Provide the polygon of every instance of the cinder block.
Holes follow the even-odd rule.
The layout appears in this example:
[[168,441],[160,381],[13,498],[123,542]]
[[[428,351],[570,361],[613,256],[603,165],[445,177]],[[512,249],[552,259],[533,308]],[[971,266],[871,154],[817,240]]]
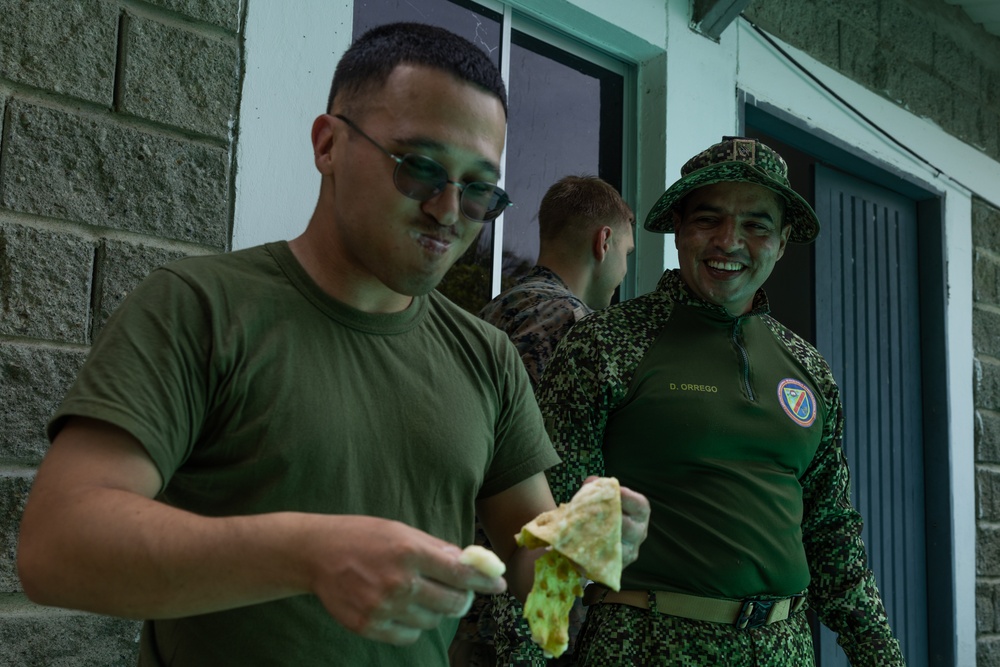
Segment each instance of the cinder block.
[[1000,209],[996,208],[979,198],[973,198],[972,205],[972,227],[973,245],[985,248],[1000,252]]
[[829,0],[826,4],[836,11],[837,15],[841,17],[846,25],[852,28],[870,31],[877,31],[878,27],[880,4],[869,0]]
[[976,664],[980,667],[991,667],[1000,665],[1000,637],[996,636],[987,636],[985,637],[977,637],[977,660]]
[[896,50],[906,54],[903,59],[913,64],[931,67],[933,60],[933,41],[935,21],[928,16],[926,7],[908,0],[886,0],[880,3],[879,33],[882,39]]
[[21,592],[22,588],[17,576],[16,565],[16,551],[20,520],[22,515],[32,479],[26,475],[3,474],[0,470],[0,593],[12,593]]
[[894,49],[878,36],[876,23],[870,28],[858,25],[856,20],[849,22],[841,20],[839,48],[839,59],[842,71],[856,81],[873,90],[885,90],[887,83],[887,71],[894,60]]
[[994,58],[987,59],[983,64],[983,89],[980,91],[984,96],[982,101],[988,106],[994,109],[1000,109],[1000,46],[998,46],[998,52]]
[[66,342],[87,343],[88,317],[94,248],[92,243],[71,235],[14,224],[0,224],[0,334],[21,336]]
[[947,35],[937,32],[934,37],[934,54],[933,67],[938,76],[946,79],[959,89],[975,97],[979,96],[981,92],[982,77],[980,61],[976,54],[972,53],[961,43]]
[[228,150],[158,134],[146,133],[116,123],[114,116],[81,116],[17,101],[10,106],[8,136],[0,177],[3,181],[1,206],[18,211],[203,244],[221,250],[226,246],[229,225]]
[[890,99],[902,101],[903,106],[916,115],[932,119],[946,130],[951,131],[954,124],[954,88],[947,80],[940,77],[926,66],[899,61],[887,70],[887,85],[886,92]]
[[801,0],[797,2],[753,2],[744,10],[744,14],[760,27],[792,45],[805,51],[822,62],[836,69],[840,69],[838,42],[838,30],[830,28],[838,25],[838,13],[835,3],[812,0]]
[[129,17],[126,38],[126,53],[121,110],[145,118],[223,139],[228,139],[230,125],[237,113],[240,60],[236,38],[223,39],[137,17]]
[[240,9],[240,0],[147,0],[149,4],[157,5],[166,9],[180,13],[193,18],[213,24],[234,32],[239,29]]
[[71,2],[39,2],[35,0],[0,0],[0,77],[25,85],[88,100],[108,106],[112,103],[117,44],[118,4],[95,0],[75,0]]
[[[981,462],[1000,463],[1000,413],[983,408],[977,408],[974,415],[975,460]],[[976,362],[977,371],[981,367],[980,363]]]
[[973,260],[973,298],[974,302],[1000,306],[1000,262],[996,259],[997,255],[980,250],[975,250]]
[[979,521],[1000,522],[1000,473],[985,466],[976,466],[977,517]]
[[84,667],[133,667],[138,662],[138,637],[141,626],[138,622],[102,616],[72,613],[32,606],[22,610],[0,609],[0,665],[42,665]]
[[998,604],[1000,604],[1000,585],[978,582],[976,589],[976,608],[977,634],[985,634],[995,632],[998,628]]
[[[973,341],[974,353],[978,355],[983,354],[992,357],[1000,357],[1000,313],[997,309],[979,304],[974,304],[973,313]],[[986,407],[992,409],[1000,408],[1000,393],[995,393],[992,388],[988,394],[982,395],[983,400],[988,398],[988,402],[976,402],[981,407]],[[994,368],[997,364],[990,362],[984,362],[984,383],[988,381],[993,382],[991,378],[995,372]],[[977,387],[977,392],[981,389],[987,389],[983,387]]]
[[38,464],[49,446],[44,427],[74,380],[87,355],[86,349],[68,349],[8,343],[0,343],[0,405],[5,406],[0,412],[0,459],[17,461],[27,464]]
[[996,111],[989,109],[981,102],[981,97],[970,95],[962,91],[956,91],[954,105],[954,125],[955,135],[978,148],[985,149],[988,145],[996,143],[997,126],[1000,116]]
[[155,268],[186,255],[180,251],[114,240],[104,239],[98,262],[98,283],[95,287],[98,294],[98,307],[95,316],[95,338],[110,316],[128,294],[133,289]]
[[976,549],[977,561],[977,576],[984,577],[995,577],[1000,576],[1000,528],[980,523],[977,530],[977,545]]

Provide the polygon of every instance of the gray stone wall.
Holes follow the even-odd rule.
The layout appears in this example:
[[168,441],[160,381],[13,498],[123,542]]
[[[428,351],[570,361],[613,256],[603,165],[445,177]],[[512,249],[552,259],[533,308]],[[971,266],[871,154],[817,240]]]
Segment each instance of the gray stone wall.
[[977,545],[977,592],[976,607],[979,667],[1000,665],[1000,210],[975,200],[973,214],[973,239],[974,299],[973,324],[975,363],[975,445]]
[[929,119],[949,133],[1000,161],[1000,38],[987,32],[959,8],[941,0],[753,0],[743,13],[758,26],[918,116]]
[[38,607],[25,600],[15,569],[17,527],[34,471],[47,447],[43,426],[78,371],[96,334],[121,300],[154,267],[177,257],[220,251],[228,248],[232,218],[233,141],[242,74],[243,0],[0,0],[0,665],[134,665],[138,625],[111,618]]
[[[995,160],[1000,160],[1000,39],[973,23],[962,10],[941,0],[754,0],[744,14],[757,25],[860,83],[980,150]],[[1000,666],[1000,212],[978,199],[974,203],[974,307],[977,535],[977,663],[979,667]]]

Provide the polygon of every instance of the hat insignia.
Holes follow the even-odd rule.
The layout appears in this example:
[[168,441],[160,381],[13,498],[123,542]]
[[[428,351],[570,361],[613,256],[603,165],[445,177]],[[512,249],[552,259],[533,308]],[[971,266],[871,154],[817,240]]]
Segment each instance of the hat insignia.
[[745,162],[756,165],[756,148],[757,142],[752,139],[737,138],[733,140],[733,150],[732,159]]

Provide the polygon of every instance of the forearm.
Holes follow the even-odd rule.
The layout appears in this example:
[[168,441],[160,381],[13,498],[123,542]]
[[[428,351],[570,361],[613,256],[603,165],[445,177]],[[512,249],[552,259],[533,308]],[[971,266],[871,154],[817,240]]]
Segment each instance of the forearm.
[[201,517],[122,490],[90,488],[59,499],[34,496],[25,513],[17,566],[27,595],[38,603],[132,618],[163,618],[212,612],[307,592],[309,588],[309,569],[304,562],[313,517],[290,513],[218,518]]

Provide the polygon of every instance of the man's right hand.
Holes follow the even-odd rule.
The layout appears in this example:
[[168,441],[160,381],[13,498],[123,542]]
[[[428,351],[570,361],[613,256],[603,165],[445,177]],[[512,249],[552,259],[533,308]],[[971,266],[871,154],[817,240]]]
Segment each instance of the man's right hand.
[[434,628],[446,617],[460,618],[467,612],[471,597],[467,592],[498,593],[507,588],[503,577],[488,577],[473,567],[459,562],[462,549],[402,523],[362,516],[337,516],[337,533],[330,536],[326,548],[321,541],[315,547],[328,549],[328,556],[317,563],[319,567],[311,587],[320,598],[331,615],[347,628],[365,637],[395,644],[408,644],[416,641],[422,631]]

